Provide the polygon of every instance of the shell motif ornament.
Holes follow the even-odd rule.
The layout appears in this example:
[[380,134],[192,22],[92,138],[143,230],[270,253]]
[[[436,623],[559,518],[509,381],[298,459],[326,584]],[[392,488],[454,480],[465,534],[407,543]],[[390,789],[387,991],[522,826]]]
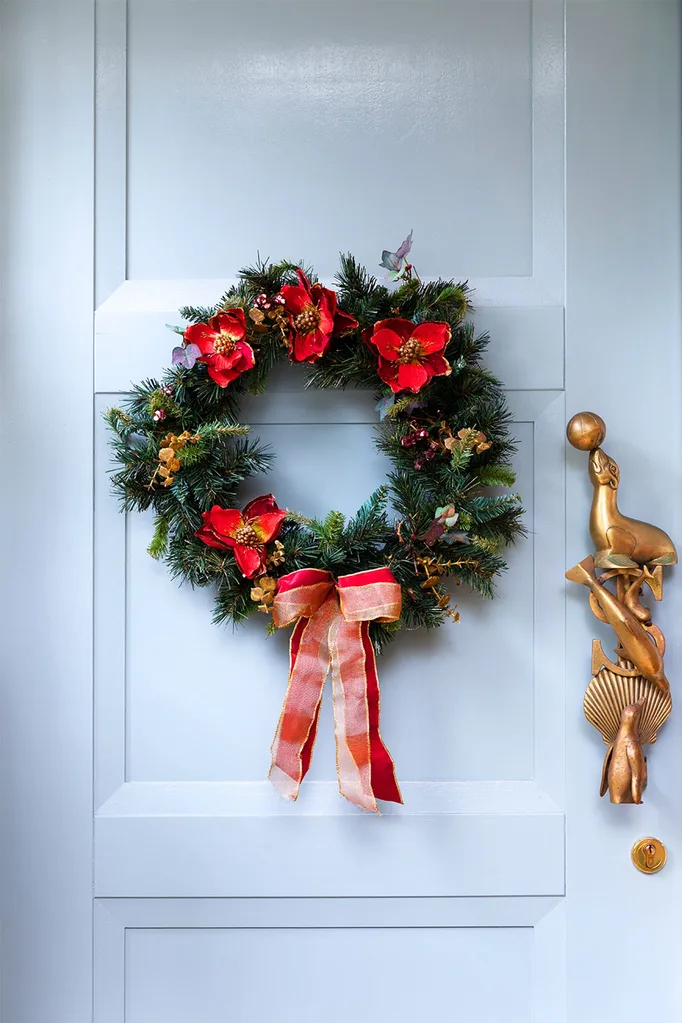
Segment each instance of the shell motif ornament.
[[605,754],[600,791],[602,796],[609,790],[611,803],[641,803],[647,780],[647,762],[641,747],[656,742],[658,732],[672,711],[672,699],[669,691],[665,692],[649,680],[634,672],[632,663],[621,659],[620,666],[631,673],[624,676],[603,667],[590,683],[584,697],[584,710],[587,720],[600,731],[608,748]]
[[[672,698],[669,692],[664,692],[640,675],[621,675],[604,668],[591,680],[584,697],[584,711],[587,719],[602,735],[605,744],[610,745],[614,743],[619,730],[623,711],[643,698],[645,702],[638,722],[639,740],[644,746],[655,743],[660,729],[666,721],[672,711]],[[631,663],[624,661],[623,666],[631,669]]]
[[663,567],[677,563],[677,553],[670,536],[657,526],[622,515],[617,504],[620,475],[617,463],[600,448],[606,436],[605,422],[595,413],[581,412],[568,422],[567,438],[574,447],[589,452],[588,473],[594,490],[589,525],[595,552],[565,573],[568,580],[585,586],[589,592],[589,605],[596,618],[610,626],[617,640],[615,661],[607,657],[599,640],[592,641],[592,679],[583,698],[586,718],[601,733],[607,748],[602,773],[601,796],[608,790],[612,803],[641,803],[647,780],[647,763],[642,747],[655,742],[659,730],[672,712],[672,699],[664,665],[665,640],[660,629],[653,623],[651,609],[644,602],[646,594],[659,602],[663,595]]

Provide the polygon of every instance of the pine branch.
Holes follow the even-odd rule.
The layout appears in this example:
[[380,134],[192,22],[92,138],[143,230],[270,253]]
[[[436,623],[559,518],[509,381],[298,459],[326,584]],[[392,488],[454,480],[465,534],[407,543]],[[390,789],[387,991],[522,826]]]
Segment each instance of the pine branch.
[[481,468],[477,473],[477,484],[481,486],[492,487],[513,487],[516,481],[516,474],[510,466],[503,464],[490,464]]
[[[356,261],[352,254],[340,254],[340,268],[335,275],[335,281],[339,288],[339,293],[342,299],[371,301],[380,287],[375,276],[369,274],[367,270]],[[382,288],[383,293],[388,289]]]
[[181,317],[191,324],[206,322],[218,313],[220,306],[216,305],[208,307],[198,306],[189,306],[181,307],[179,311]]
[[168,518],[162,515],[157,515],[155,518],[153,538],[147,549],[148,554],[154,559],[159,560],[163,558],[167,553],[170,524]]
[[497,519],[509,512],[517,512],[520,504],[520,498],[515,495],[490,496],[489,497],[481,496],[474,497],[466,502],[466,508],[472,518],[472,522],[477,526]]
[[257,355],[256,363],[253,369],[248,373],[247,382],[249,394],[259,395],[265,393],[270,374],[282,357],[282,344],[279,336],[273,333],[259,335],[259,343],[256,350]]

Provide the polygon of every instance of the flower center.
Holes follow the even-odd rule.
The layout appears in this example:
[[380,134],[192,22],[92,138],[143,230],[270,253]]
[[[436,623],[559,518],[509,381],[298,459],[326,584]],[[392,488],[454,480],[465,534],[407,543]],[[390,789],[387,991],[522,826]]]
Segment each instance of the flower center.
[[316,330],[319,325],[321,317],[317,308],[313,305],[309,305],[300,313],[294,318],[294,326],[297,332],[301,334],[306,334]]
[[214,350],[217,354],[224,355],[228,354],[234,351],[237,345],[237,338],[231,334],[223,331],[215,338],[214,345]]
[[422,346],[418,339],[411,337],[402,344],[399,349],[399,362],[404,363],[417,361],[424,355]]
[[246,524],[236,529],[234,537],[237,544],[251,548],[259,545],[259,540],[255,531],[251,525]]

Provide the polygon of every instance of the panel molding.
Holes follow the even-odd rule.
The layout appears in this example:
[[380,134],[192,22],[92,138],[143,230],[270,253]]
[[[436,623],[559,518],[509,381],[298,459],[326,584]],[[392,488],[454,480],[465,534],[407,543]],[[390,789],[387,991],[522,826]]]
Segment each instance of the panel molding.
[[558,813],[424,814],[418,817],[392,815],[300,815],[193,816],[96,817],[95,826],[95,894],[99,897],[212,897],[400,897],[559,896],[564,894],[564,817]]
[[[532,272],[531,276],[485,277],[470,281],[485,302],[499,306],[564,306],[564,112],[565,78],[564,0],[531,0],[531,62]],[[128,106],[128,0],[96,0],[96,244],[96,306],[101,306],[127,279]],[[188,301],[190,281],[175,282],[185,298],[169,307],[174,309]],[[153,290],[158,282],[138,280],[134,283]],[[222,282],[211,294],[218,296],[229,281]],[[443,276],[452,276],[450,269],[443,267]]]
[[457,899],[437,898],[407,899],[340,898],[330,899],[98,899],[95,903],[94,1023],[119,1023],[124,1017],[126,993],[126,934],[141,929],[326,929],[351,928],[366,929],[531,928],[533,932],[533,1018],[536,1023],[565,1023],[565,908],[563,898],[529,898]]
[[[563,575],[563,467],[557,460],[558,445],[563,443],[564,404],[561,392],[510,392],[509,403],[515,422],[533,422],[533,465],[542,469],[541,486],[536,479],[533,498],[534,610],[534,655],[536,711],[549,726],[542,733],[535,728],[535,782],[554,808],[563,806],[563,761],[558,754],[563,748],[563,675],[559,665],[563,664],[564,594],[551,581]],[[109,800],[109,809],[144,805],[152,792],[177,800],[205,784],[219,801],[234,799],[243,805],[244,785],[226,785],[217,790],[214,783],[196,783],[190,788],[147,786],[133,790],[137,795],[123,795],[119,789],[128,783],[126,771],[126,697],[127,693],[126,612],[127,517],[120,514],[116,500],[110,492],[107,470],[110,456],[102,413],[115,396],[99,395],[96,405],[95,576],[96,806],[100,811]],[[294,403],[283,394],[268,408],[275,422],[290,421],[301,422],[301,412],[309,412],[324,395],[314,391],[305,393]],[[445,807],[456,805],[456,792],[471,804],[474,781],[465,785],[444,783],[413,783],[421,805],[433,808],[433,797],[424,795],[427,791],[444,796]],[[319,805],[327,805],[327,812],[338,816],[340,804],[333,788],[321,783],[317,789]],[[497,801],[501,790],[489,785],[486,790]],[[259,802],[261,790],[257,781],[251,790]],[[547,684],[550,664],[554,680]],[[267,420],[268,406],[264,406],[262,420]],[[516,789],[515,798],[528,789]],[[330,422],[328,405],[324,421]],[[349,415],[359,415],[351,406]]]
[[[125,782],[97,809],[97,818],[154,817],[232,817],[257,815],[280,816],[327,816],[356,816],[357,809],[339,797],[336,781],[305,781],[305,809],[280,797],[268,781],[228,782]],[[407,782],[400,782],[405,805],[388,803],[381,807],[383,816],[416,816],[438,814],[562,814],[561,808],[536,781]]]
[[[174,336],[165,325],[180,323],[178,308],[187,304],[209,306],[215,303],[232,281],[226,279],[203,281],[191,280],[169,281],[127,281],[106,300],[96,313],[95,391],[115,392],[128,390],[131,380],[155,377],[168,362]],[[471,280],[475,305],[474,322],[477,330],[490,332],[493,341],[487,359],[491,369],[502,379],[510,390],[562,390],[564,385],[564,311],[560,306],[518,302],[514,305],[494,303],[484,283]]]
[[127,165],[128,161],[127,90],[128,0],[95,0],[95,242],[95,308],[125,280],[127,275]]
[[204,898],[96,898],[95,908],[107,929],[120,931],[126,928],[299,928],[472,927],[535,927],[564,902],[563,897],[483,897],[474,899],[430,897],[420,899],[386,898]]

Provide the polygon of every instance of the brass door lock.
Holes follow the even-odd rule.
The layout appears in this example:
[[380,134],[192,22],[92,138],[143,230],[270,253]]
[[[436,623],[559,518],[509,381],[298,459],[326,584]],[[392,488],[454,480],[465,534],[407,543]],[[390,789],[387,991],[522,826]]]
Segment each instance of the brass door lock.
[[633,864],[643,873],[650,874],[658,872],[665,866],[667,859],[667,850],[661,841],[655,838],[649,837],[639,840],[633,847],[631,853]]

